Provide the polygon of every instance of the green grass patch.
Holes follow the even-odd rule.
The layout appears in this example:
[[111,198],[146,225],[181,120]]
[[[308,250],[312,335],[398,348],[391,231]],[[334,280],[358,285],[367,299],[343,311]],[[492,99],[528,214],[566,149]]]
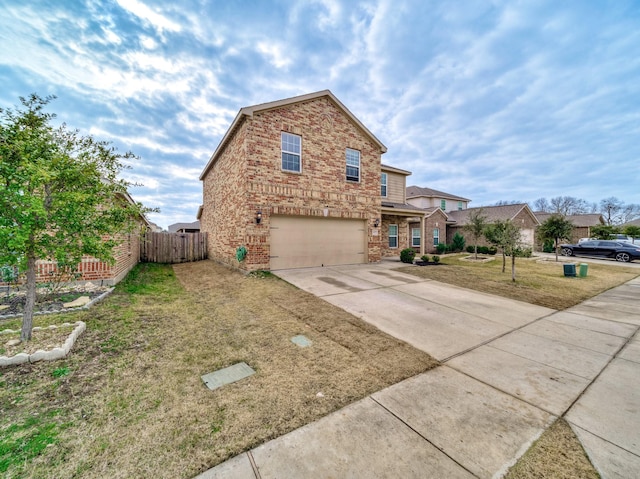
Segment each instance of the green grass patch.
[[57,422],[50,422],[50,418],[58,413],[54,410],[43,417],[33,416],[28,417],[23,422],[11,425],[1,430],[0,439],[0,473],[9,473],[16,478],[21,474],[27,462],[43,453],[48,446],[58,442],[58,435],[62,428]]

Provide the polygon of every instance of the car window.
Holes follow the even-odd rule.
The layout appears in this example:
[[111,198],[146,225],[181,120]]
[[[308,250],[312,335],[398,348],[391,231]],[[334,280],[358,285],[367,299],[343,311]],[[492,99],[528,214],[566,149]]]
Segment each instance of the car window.
[[581,243],[580,242],[580,246],[585,247],[594,247],[598,246],[598,242],[594,241],[585,241]]
[[599,247],[613,247],[617,246],[617,244],[611,241],[602,241],[598,242],[598,244]]

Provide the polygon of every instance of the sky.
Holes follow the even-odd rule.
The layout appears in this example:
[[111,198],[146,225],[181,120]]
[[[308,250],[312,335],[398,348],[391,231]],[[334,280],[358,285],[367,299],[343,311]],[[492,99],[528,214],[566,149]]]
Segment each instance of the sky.
[[499,201],[529,201],[568,195],[594,202],[613,196],[627,203],[640,203],[640,4],[639,0],[495,1],[366,0],[256,1],[226,0],[0,0],[0,107],[13,109],[29,93],[58,96],[47,108],[70,127],[140,156],[122,176],[143,186],[130,188],[134,199],[161,211],[148,216],[165,229],[170,223],[194,221],[202,198],[201,172],[240,108],[328,89],[388,148],[381,162],[413,172],[406,184],[428,187],[471,199],[471,206],[491,205]]

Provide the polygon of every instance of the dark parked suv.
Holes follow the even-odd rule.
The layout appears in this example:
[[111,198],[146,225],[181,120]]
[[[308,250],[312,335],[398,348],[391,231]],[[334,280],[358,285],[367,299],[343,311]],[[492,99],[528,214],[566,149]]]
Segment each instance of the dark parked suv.
[[566,256],[584,256],[608,258],[612,258],[622,262],[628,262],[636,259],[640,259],[640,245],[610,240],[591,240],[585,241],[578,244],[561,244],[561,253]]

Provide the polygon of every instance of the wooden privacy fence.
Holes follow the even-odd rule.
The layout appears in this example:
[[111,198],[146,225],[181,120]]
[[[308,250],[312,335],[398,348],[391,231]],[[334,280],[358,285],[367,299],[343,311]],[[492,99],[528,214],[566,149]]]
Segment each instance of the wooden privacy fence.
[[147,232],[141,237],[140,258],[140,262],[165,263],[177,263],[197,261],[207,259],[207,233],[167,233]]

